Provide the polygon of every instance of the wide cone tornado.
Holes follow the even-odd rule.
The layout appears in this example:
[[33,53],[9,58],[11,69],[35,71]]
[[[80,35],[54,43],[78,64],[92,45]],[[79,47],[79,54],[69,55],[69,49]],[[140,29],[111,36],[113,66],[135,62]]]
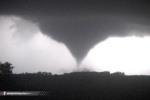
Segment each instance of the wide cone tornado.
[[142,30],[146,31],[149,30],[150,21],[149,19],[150,17],[149,2],[141,0],[85,0],[20,0],[0,0],[0,14],[3,15],[13,15],[23,17],[35,22],[39,23],[39,26],[41,30],[44,34],[46,34],[51,37],[57,41],[64,43],[68,48],[72,54],[76,59],[78,64],[82,61],[87,54],[90,49],[98,43],[104,40],[108,37],[113,36],[124,36],[129,35],[130,31],[138,30]]

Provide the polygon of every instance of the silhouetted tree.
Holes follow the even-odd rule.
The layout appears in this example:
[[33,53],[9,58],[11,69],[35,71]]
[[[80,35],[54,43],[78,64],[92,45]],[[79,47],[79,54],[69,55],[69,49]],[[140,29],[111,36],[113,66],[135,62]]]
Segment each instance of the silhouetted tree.
[[3,63],[0,62],[0,74],[3,75],[7,75],[12,74],[12,69],[14,68],[11,63],[7,62]]
[[115,72],[111,74],[114,75],[125,76],[125,73],[123,72]]

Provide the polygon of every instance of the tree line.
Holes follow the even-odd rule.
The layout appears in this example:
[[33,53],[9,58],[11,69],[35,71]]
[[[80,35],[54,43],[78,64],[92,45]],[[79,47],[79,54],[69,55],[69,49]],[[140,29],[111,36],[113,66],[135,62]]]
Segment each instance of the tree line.
[[8,72],[4,74],[3,70],[1,70],[5,68],[1,68],[0,83],[0,91],[47,91],[47,98],[54,100],[106,100],[146,100],[150,99],[150,94],[149,96],[150,90],[150,76],[138,75],[131,76],[127,76],[123,73],[121,72],[117,72],[110,74],[111,73],[107,71],[105,72],[78,72],[66,73],[62,75],[52,75],[51,73],[45,72],[30,73],[14,74],[12,72],[13,68],[12,64],[5,63],[1,63],[0,65],[1,67],[5,67],[10,70],[11,71],[5,71]]

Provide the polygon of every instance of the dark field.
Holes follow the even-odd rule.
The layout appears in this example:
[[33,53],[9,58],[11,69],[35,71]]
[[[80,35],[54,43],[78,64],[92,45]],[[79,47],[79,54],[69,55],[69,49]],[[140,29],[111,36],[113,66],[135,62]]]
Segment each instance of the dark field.
[[150,100],[150,76],[126,76],[122,74],[111,74],[108,72],[100,72],[102,73],[94,72],[76,72],[68,74],[61,75],[41,74],[43,73],[33,74],[29,73],[27,74],[12,74],[11,76],[7,76],[1,75],[0,78],[0,91],[46,91],[48,92],[46,96],[50,100],[54,99],[61,100]]

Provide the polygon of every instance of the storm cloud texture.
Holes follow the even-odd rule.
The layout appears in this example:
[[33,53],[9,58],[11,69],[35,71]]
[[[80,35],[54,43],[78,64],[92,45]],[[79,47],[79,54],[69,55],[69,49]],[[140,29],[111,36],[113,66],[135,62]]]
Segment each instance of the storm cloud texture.
[[[139,36],[149,35],[150,29],[150,3],[146,0],[10,0],[0,0],[0,15],[12,16],[12,15],[21,17],[22,18],[33,22],[38,23],[39,29],[45,36],[48,36],[57,41],[65,44],[77,61],[78,64],[80,64],[89,51],[93,47],[100,42],[106,40],[108,37],[115,36],[121,37],[134,35]],[[30,33],[22,37],[28,38],[32,37],[33,33],[29,32]],[[22,27],[19,24],[18,27]]]
[[41,71],[46,72],[50,72],[54,74],[61,74],[65,72],[69,72],[73,71],[76,67],[76,61],[66,46],[62,43],[60,43],[45,35],[40,31],[37,24],[23,19],[19,17],[13,16],[0,16],[0,61],[4,62],[8,61],[12,63],[15,67],[14,71],[15,73],[32,72],[36,72]]

